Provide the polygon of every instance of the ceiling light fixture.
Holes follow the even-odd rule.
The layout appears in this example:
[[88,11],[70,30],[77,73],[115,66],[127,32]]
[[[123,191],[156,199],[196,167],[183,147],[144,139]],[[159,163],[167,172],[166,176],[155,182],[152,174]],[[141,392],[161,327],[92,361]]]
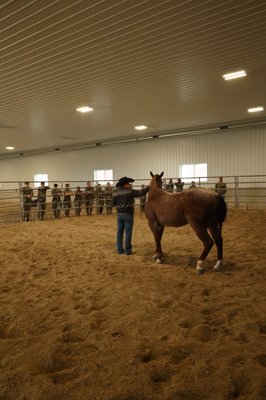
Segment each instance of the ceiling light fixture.
[[153,136],[148,136],[150,137],[140,137],[136,139],[136,141],[140,141],[153,139]]
[[241,77],[245,77],[247,75],[245,71],[246,70],[239,70],[241,71],[237,71],[230,73],[224,74],[223,77],[225,80],[229,80],[236,79]]
[[4,147],[8,150],[13,150],[16,148],[12,146],[6,146],[8,147]]
[[135,126],[134,129],[138,130],[141,131],[139,130],[143,130],[147,129],[147,126],[143,125],[138,125],[140,126]]
[[211,128],[208,128],[200,130],[186,131],[175,132],[167,134],[159,134],[158,137],[160,138],[164,138],[178,136],[183,136],[198,135],[207,133],[211,133],[216,131],[220,129],[221,128],[215,127]]
[[93,108],[86,106],[84,106],[76,109],[78,112],[85,113],[92,111],[93,111]]
[[248,111],[250,113],[256,112],[260,112],[264,110],[265,109],[261,106],[256,106],[258,107],[249,108]]
[[137,140],[134,138],[130,139],[124,139],[113,141],[107,142],[103,142],[102,145],[105,146],[120,144],[132,142],[134,142]]

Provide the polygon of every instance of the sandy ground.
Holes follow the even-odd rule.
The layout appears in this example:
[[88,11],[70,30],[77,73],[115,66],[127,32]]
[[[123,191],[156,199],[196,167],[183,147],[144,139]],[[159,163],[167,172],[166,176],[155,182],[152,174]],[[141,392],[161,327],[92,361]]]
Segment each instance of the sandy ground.
[[265,303],[266,237],[266,211],[230,210],[224,226],[224,263],[222,272],[212,272],[215,261],[215,249],[210,252],[203,276],[195,275],[196,260],[201,250],[201,244],[190,227],[166,228],[162,242],[165,253],[165,264],[159,265],[152,260],[154,248],[153,238],[144,215],[136,214],[134,230],[134,254],[130,256],[115,254],[116,216],[84,216],[0,226],[1,242],[0,325],[0,400],[207,400],[261,400],[266,398],[266,307]]

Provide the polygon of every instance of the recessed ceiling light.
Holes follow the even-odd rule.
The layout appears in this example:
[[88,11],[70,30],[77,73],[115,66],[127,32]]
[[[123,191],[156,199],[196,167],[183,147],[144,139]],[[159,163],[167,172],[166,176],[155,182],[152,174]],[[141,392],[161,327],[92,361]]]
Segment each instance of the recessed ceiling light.
[[16,148],[12,146],[6,146],[8,147],[4,147],[8,150],[13,150]]
[[93,110],[93,108],[86,106],[84,106],[76,109],[78,112],[85,113],[89,112]]
[[147,126],[143,125],[138,125],[140,126],[135,126],[135,128],[133,129],[139,130],[143,130],[147,129]]
[[247,75],[245,71],[246,70],[239,70],[241,71],[237,71],[230,73],[224,74],[223,77],[225,80],[229,80],[236,79],[241,77],[245,77]]
[[261,106],[256,107],[250,108],[249,107],[248,112],[252,113],[253,112],[259,112],[264,110],[265,109]]

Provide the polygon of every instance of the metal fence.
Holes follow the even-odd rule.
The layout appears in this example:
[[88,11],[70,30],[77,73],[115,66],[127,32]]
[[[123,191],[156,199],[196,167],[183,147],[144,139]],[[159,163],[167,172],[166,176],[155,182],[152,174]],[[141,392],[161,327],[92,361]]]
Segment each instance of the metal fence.
[[[250,175],[248,176],[230,176],[222,177],[227,186],[227,192],[225,198],[228,205],[230,207],[249,209],[266,209],[266,175]],[[198,182],[199,186],[206,187],[214,190],[215,184],[219,179],[216,177],[210,177],[207,182],[202,182],[202,178],[195,178],[196,182]]]
[[[227,192],[225,198],[228,207],[251,209],[266,209],[266,175],[248,175],[244,176],[224,176],[224,181],[227,186]],[[0,224],[6,224],[22,222],[24,218],[22,191],[24,182],[0,182]],[[181,179],[185,182],[184,191],[188,188],[193,180],[197,186],[207,188],[214,190],[216,181],[218,182],[219,177],[208,177],[208,179],[199,177]],[[104,201],[104,191],[105,186],[102,186],[103,190],[103,194],[100,196],[96,194],[97,182],[91,182],[95,190],[93,204],[93,214],[107,214],[106,205]],[[30,181],[30,186],[33,188],[35,201],[31,209],[30,215],[30,219],[34,221],[38,219],[38,207],[36,203],[38,187],[34,187],[35,183]],[[46,219],[54,217],[51,204],[52,197],[51,192],[54,182],[50,182],[50,188],[47,193],[47,197],[45,217]],[[70,189],[74,192],[79,185],[83,193],[87,183],[83,181],[69,181]],[[150,182],[146,179],[137,179],[134,184],[134,188],[139,189],[142,184],[146,185]],[[58,182],[58,186],[63,192],[66,182],[62,181]],[[81,207],[81,215],[85,215],[85,202],[83,199]],[[139,199],[136,199],[136,210],[139,210]],[[75,215],[75,207],[72,203],[72,215]],[[172,176],[171,180],[175,183],[178,179]],[[165,177],[166,183],[170,178]]]

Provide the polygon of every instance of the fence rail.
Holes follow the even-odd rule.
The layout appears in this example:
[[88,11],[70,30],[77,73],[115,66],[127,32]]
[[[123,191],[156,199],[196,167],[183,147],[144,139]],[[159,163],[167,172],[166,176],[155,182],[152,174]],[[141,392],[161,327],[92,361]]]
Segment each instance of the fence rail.
[[[227,186],[227,192],[225,198],[228,207],[251,209],[266,209],[266,175],[249,175],[245,176],[227,176],[223,178]],[[24,220],[24,215],[22,193],[23,182],[12,182],[1,182],[0,197],[0,224],[18,223]],[[206,182],[206,178],[195,177],[181,179],[185,182],[184,189],[186,189],[190,186],[191,180],[194,180],[197,186],[207,188],[214,190],[215,184],[218,180],[218,177],[209,177]],[[46,218],[53,218],[51,190],[54,184],[51,181],[50,186],[51,189],[47,192],[47,197]],[[95,196],[93,202],[93,212],[98,214],[103,205],[103,200],[99,196]],[[79,185],[83,191],[86,186],[86,181],[69,181],[70,187],[73,192]],[[137,179],[134,184],[134,188],[140,188],[142,184],[148,185],[149,181],[146,179]],[[31,213],[31,220],[37,220],[38,212],[38,207],[32,206]],[[34,191],[34,197],[36,200],[38,188],[34,187],[34,182],[29,182]],[[59,181],[58,186],[63,192],[66,181]],[[136,198],[136,209],[139,209],[139,200]],[[85,210],[85,204],[82,200],[82,210]],[[92,182],[92,187],[96,187],[97,182]],[[107,212],[104,204],[103,210],[103,214]],[[178,178],[171,178],[175,183]],[[164,179],[167,182],[170,178]]]

